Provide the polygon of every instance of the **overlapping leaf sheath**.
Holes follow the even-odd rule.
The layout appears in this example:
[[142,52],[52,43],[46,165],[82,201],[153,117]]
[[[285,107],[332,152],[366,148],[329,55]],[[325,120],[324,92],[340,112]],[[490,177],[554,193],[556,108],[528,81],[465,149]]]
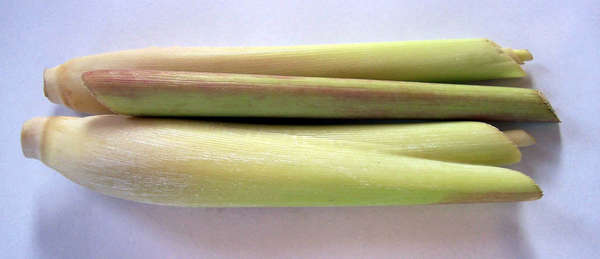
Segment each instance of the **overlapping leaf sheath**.
[[538,90],[504,87],[494,87],[374,80],[303,77],[170,71],[140,70],[99,70],[84,73],[82,77],[85,85],[101,104],[116,113],[131,115],[172,116],[229,116],[252,117],[299,117],[322,118],[392,118],[415,119],[467,119],[517,121],[539,121],[554,122],[558,120],[550,105]]
[[346,147],[355,145],[362,150],[373,150],[390,154],[402,155],[444,161],[473,164],[496,165],[505,165],[520,162],[521,156],[518,146],[534,145],[535,141],[529,134],[522,130],[514,130],[503,132],[486,123],[478,122],[437,122],[435,123],[421,123],[353,125],[289,125],[249,124],[230,123],[224,124],[224,130],[239,129],[253,131],[273,132],[301,136],[307,136],[330,140],[341,140],[338,145]]

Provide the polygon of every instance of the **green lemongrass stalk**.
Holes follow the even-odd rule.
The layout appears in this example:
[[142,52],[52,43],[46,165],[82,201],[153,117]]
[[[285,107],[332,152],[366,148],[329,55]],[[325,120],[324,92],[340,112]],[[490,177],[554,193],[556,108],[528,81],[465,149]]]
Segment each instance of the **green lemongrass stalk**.
[[474,86],[374,80],[258,75],[144,70],[99,70],[84,73],[82,77],[85,85],[99,102],[115,113],[131,115],[158,116],[230,116],[253,117],[299,117],[322,118],[386,118],[415,119],[474,119],[483,120],[556,122],[558,119],[549,104],[539,91],[530,89],[503,87],[482,87]]
[[141,202],[182,206],[353,206],[518,201],[538,199],[543,194],[532,179],[516,171],[503,168],[434,161],[329,145],[323,139],[257,131],[252,134],[240,134],[236,131],[227,131],[202,122],[182,120],[138,118],[109,115],[82,118],[64,117],[36,118],[25,123],[22,132],[23,152],[28,157],[37,158],[73,181],[107,195]]
[[231,123],[220,123],[212,122],[215,127],[219,126],[228,131],[235,130],[248,131],[252,134],[257,131],[264,132],[282,133],[297,136],[305,136],[331,140],[342,141],[332,143],[344,147],[356,146],[357,142],[361,144],[355,147],[364,150],[372,150],[385,153],[452,162],[489,165],[507,165],[521,161],[521,154],[518,148],[535,144],[535,140],[523,130],[512,130],[503,132],[488,124],[480,122],[451,122],[396,124],[362,125],[279,125]]
[[440,40],[325,45],[269,47],[191,47],[153,48],[115,52],[72,59],[62,65],[46,70],[44,74],[45,94],[53,102],[63,104],[75,110],[96,114],[110,112],[93,99],[82,84],[81,75],[85,71],[105,69],[140,69],[259,74],[372,79],[435,82],[447,82],[522,77],[526,74],[519,65],[533,57],[527,50],[516,50],[501,47],[488,39],[463,39],[461,40]]

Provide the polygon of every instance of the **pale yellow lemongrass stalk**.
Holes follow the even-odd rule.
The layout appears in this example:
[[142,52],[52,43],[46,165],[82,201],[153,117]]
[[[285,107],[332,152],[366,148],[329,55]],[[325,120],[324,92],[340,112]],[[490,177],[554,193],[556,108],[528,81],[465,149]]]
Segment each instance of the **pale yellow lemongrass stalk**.
[[148,203],[183,206],[358,206],[520,201],[538,199],[543,194],[532,179],[516,171],[503,168],[434,161],[329,145],[323,139],[257,131],[253,134],[241,134],[235,131],[226,131],[207,123],[183,120],[136,118],[110,115],[81,118],[63,117],[36,118],[25,123],[22,134],[23,151],[26,156],[38,159],[73,181],[104,194],[125,199]]

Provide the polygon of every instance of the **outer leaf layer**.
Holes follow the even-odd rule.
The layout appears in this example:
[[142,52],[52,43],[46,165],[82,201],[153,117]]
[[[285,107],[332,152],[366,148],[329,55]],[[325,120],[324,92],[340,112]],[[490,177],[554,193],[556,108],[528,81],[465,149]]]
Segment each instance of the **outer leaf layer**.
[[170,116],[224,116],[287,117],[332,118],[391,118],[414,119],[466,119],[516,121],[545,121],[554,122],[558,120],[551,107],[538,91],[529,89],[502,87],[484,87],[460,85],[372,80],[255,75],[144,70],[98,70],[84,73],[83,78],[85,84],[98,101],[115,113],[131,115]]

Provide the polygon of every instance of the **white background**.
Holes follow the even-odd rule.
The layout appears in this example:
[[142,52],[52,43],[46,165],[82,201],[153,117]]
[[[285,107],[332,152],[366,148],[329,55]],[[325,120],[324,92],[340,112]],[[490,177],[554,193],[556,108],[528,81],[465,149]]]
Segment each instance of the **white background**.
[[[5,258],[259,258],[263,257],[396,258],[562,258],[598,258],[600,254],[599,190],[600,182],[599,99],[600,87],[600,4],[596,1],[518,1],[217,1],[104,1],[5,1],[0,1],[0,58],[2,114],[0,118],[0,250]],[[42,71],[74,57],[110,51],[151,46],[240,45],[282,45],[457,38],[488,37],[505,46],[530,49],[536,59],[524,66],[530,76],[524,79],[495,81],[490,83],[541,89],[553,104],[563,122],[559,124],[500,124],[501,128],[526,128],[537,138],[539,144],[524,150],[523,161],[514,167],[532,176],[546,193],[541,200],[527,203],[361,208],[178,208],[144,205],[102,196],[74,184],[36,160],[25,159],[21,153],[19,139],[21,123],[34,116],[75,115],[71,110],[47,102],[42,91]]]

